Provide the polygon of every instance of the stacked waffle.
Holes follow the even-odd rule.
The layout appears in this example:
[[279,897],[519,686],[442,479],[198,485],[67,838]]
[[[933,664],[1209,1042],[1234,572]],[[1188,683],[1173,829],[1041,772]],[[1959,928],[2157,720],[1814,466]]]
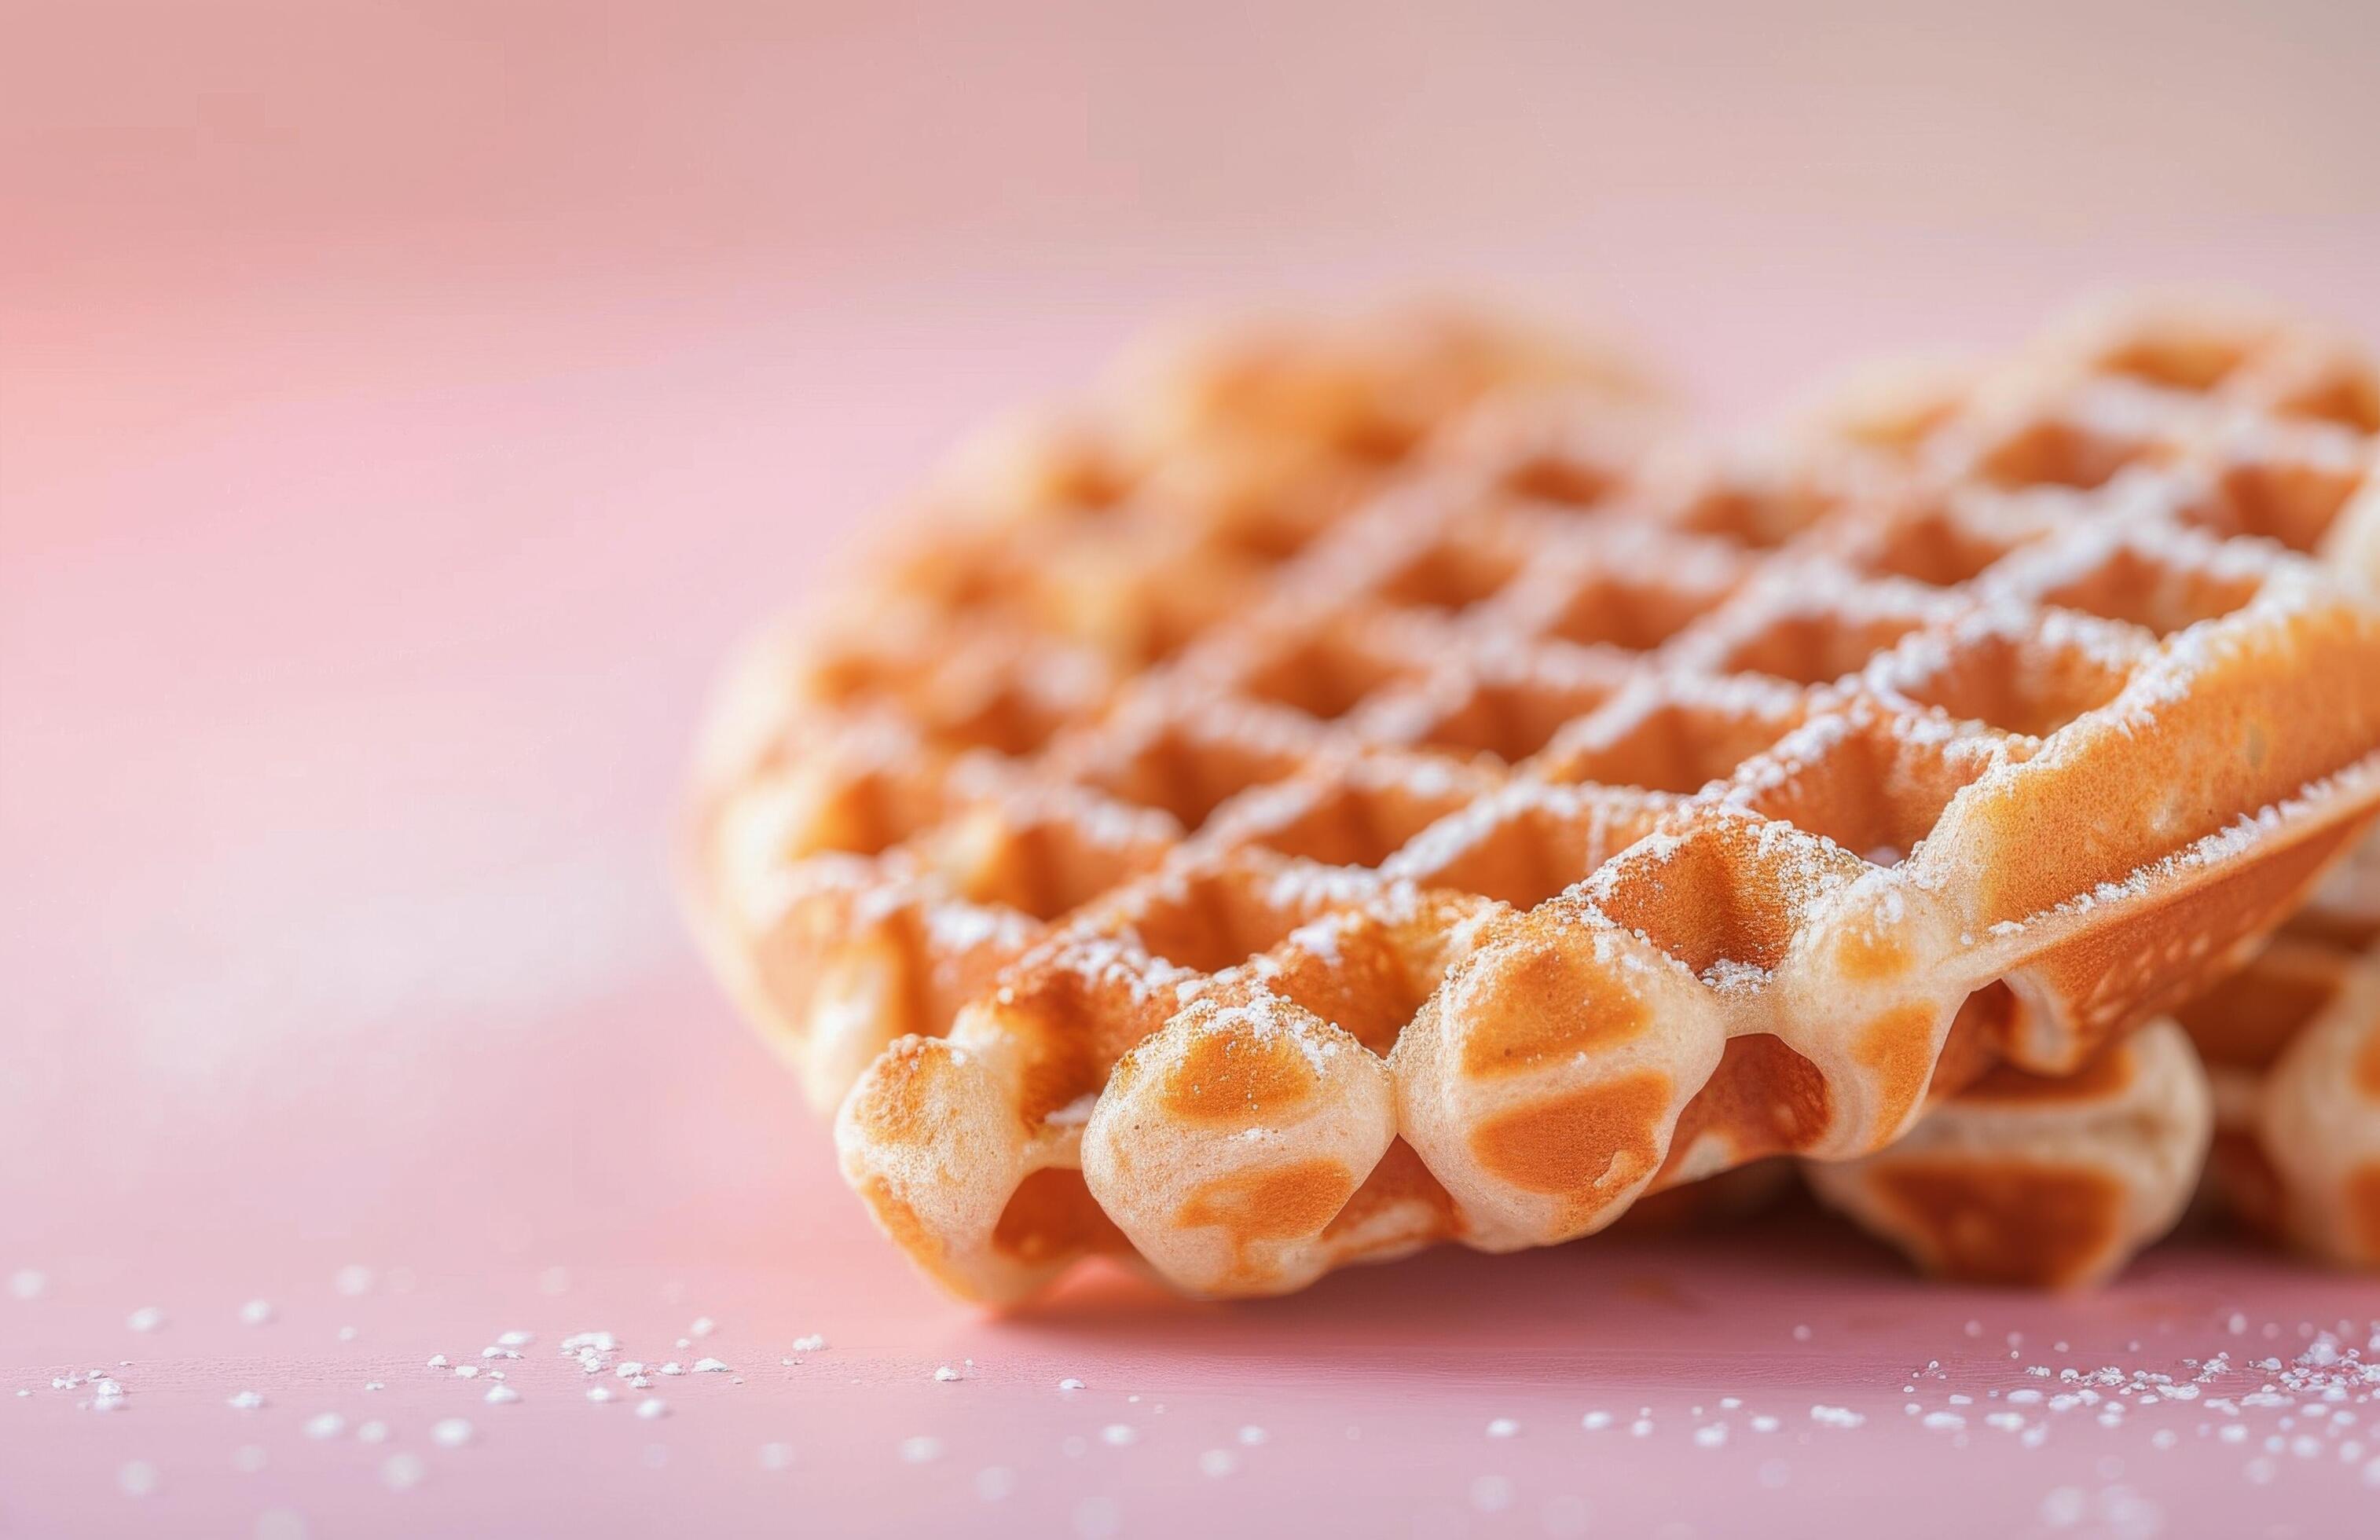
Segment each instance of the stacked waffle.
[[[1899,1146],[1854,1161],[1806,1169],[1814,1190],[1932,1270],[1960,1278],[2057,1285],[2101,1279],[2168,1229],[2199,1191],[2249,1224],[2338,1264],[2380,1266],[2380,842],[2352,857],[2246,966],[2065,1078],[1998,1071],[1961,1094]],[[2070,479],[2095,480],[2145,456],[2190,461],[2220,495],[2232,527],[2317,554],[2352,579],[2380,579],[2380,477],[2374,474],[2380,376],[2354,346],[2257,309],[2150,300],[2093,312],[1997,369],[1972,377],[1910,370],[1888,371],[1828,406],[1821,430],[1912,459],[1961,461],[1983,423],[2027,423],[2037,449],[2066,458]]]
[[[1458,315],[1257,329],[1186,352],[1075,418],[1014,434],[933,493],[905,544],[740,668],[712,717],[687,824],[692,907],[721,972],[835,1122],[844,1172],[889,1235],[931,1275],[971,1299],[1014,1300],[1097,1253],[1135,1257],[1185,1291],[1265,1294],[1442,1240],[1502,1250],[1591,1233],[1655,1193],[1782,1154],[1804,1158],[1827,1194],[1944,1268],[2033,1278],[2086,1277],[2168,1222],[2207,1137],[2204,1079],[2170,1013],[2229,976],[2304,900],[2380,811],[2380,604],[2333,559],[2372,540],[2373,379],[2355,356],[2298,328],[2192,310],[2071,330],[1986,377],[1864,392],[1780,447],[1717,451],[1670,441],[1640,376],[1606,355]],[[1998,1239],[2045,1205],[2005,1185],[2010,1170],[2096,1194],[2020,1266]],[[2276,1181],[2320,1181],[2267,1136],[2242,1133]],[[2287,1101],[2287,1053],[2276,1049],[2240,1100]]]

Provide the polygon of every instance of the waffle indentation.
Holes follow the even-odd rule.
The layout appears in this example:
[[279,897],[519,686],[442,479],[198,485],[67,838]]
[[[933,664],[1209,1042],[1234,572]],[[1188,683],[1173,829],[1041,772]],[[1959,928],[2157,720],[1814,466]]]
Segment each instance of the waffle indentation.
[[2084,624],[2029,622],[2022,625],[1980,624],[1917,638],[1880,663],[1874,678],[1880,685],[1916,704],[1938,708],[1953,718],[2026,736],[2046,737],[2115,698],[2145,649],[2120,629]]
[[1997,1063],[2054,1071],[2189,988],[2268,928],[2376,804],[2380,611],[2295,554],[2358,538],[2380,411],[2368,368],[2286,327],[2134,328],[2058,343],[1762,457],[1649,446],[1623,370],[1548,352],[1540,339],[1447,319],[1206,350],[1077,425],[945,490],[935,522],[733,702],[704,756],[691,865],[712,951],[839,1123],[844,1167],[889,1231],[961,1292],[1014,1299],[1087,1254],[1129,1247],[1185,1289],[1250,1294],[1452,1236],[1506,1247],[1599,1229],[1640,1195],[1779,1150],[1833,1160],[1877,1147]]

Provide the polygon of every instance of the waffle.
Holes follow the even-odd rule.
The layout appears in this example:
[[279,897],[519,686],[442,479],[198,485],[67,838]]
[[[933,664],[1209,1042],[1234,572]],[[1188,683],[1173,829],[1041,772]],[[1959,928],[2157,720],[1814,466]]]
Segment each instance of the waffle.
[[[1276,337],[1204,356],[1155,395],[1110,408],[1131,455],[1042,444],[943,513],[797,640],[765,645],[723,697],[698,771],[689,865],[699,923],[726,973],[835,1119],[844,1172],[887,1232],[929,1274],[970,1299],[1015,1300],[1099,1252],[1135,1256],[1185,1291],[1260,1295],[1448,1238],[1495,1250],[1560,1242],[1609,1225],[1640,1196],[1778,1154],[1847,1160],[1890,1144],[1927,1105],[1999,1065],[2058,1074],[2239,964],[2366,826],[2380,804],[2380,611],[2303,554],[2331,534],[2307,494],[2249,515],[2242,486],[2297,485],[2304,435],[2338,426],[2286,402],[2265,412],[2228,480],[2159,440],[2088,479],[2024,425],[1947,410],[1923,428],[1868,418],[1778,450],[1741,454],[1650,443],[1625,371],[1507,344],[1454,347],[1475,366],[1376,443],[1257,379],[1370,381],[1369,365]],[[1139,488],[1206,482],[1207,433],[1297,469],[1257,496],[1163,501]]]
[[[2061,1286],[2103,1279],[2179,1217],[2214,1136],[2207,1183],[2240,1219],[2335,1262],[2380,1264],[2380,963],[2366,954],[2380,937],[2380,843],[2335,874],[2310,906],[2245,968],[2071,1078],[2043,1079],[2000,1070],[1949,1103],[1900,1144],[1861,1160],[1804,1170],[1817,1194],[1936,1273],[1973,1280]],[[2304,436],[2303,457],[2319,467],[2352,467],[2380,421],[2380,390],[2371,367],[2353,351],[2260,309],[2170,299],[2098,312],[2051,337],[1995,381],[1901,375],[1834,407],[1828,418],[1912,454],[1984,400],[2042,437],[2069,434],[2058,453],[2087,467],[2100,458],[2082,438],[2103,424],[2230,481],[2240,524],[2315,549],[2350,574],[2380,576],[2380,478],[2365,478],[2361,494],[2337,471],[2246,471],[2226,447],[2275,432],[2274,419],[2303,412],[2338,425]]]
[[1852,1161],[1805,1164],[1803,1178],[1821,1200],[1900,1248],[1929,1273],[1960,1280],[2041,1287],[2070,1287],[2103,1281],[2180,1219],[2198,1185],[2215,1127],[2215,1097],[2189,1036],[2166,1018],[2109,1045],[2075,1073],[2049,1078],[1999,1065],[1935,1110],[1895,1146]]
[[2191,1004],[2180,1015],[2205,1061],[2215,1089],[2216,1133],[2209,1184],[2227,1208],[2252,1227],[2337,1265],[2380,1268],[2380,845],[2367,845],[2351,866],[2243,972]]
[[[1298,320],[1201,337],[1142,361],[1107,401],[1007,423],[969,443],[903,525],[867,585],[776,625],[750,644],[718,692],[698,746],[682,865],[690,912],[714,966],[823,1111],[832,1112],[858,1074],[894,1037],[945,1030],[957,1006],[1057,916],[1149,867],[1179,841],[1201,786],[1114,788],[1041,771],[1042,751],[1113,705],[1125,685],[1225,623],[1245,620],[1295,552],[1386,487],[1441,426],[1492,392],[1521,390],[1562,408],[1537,475],[1548,496],[1592,497],[1599,462],[1630,453],[1659,399],[1641,370],[1611,350],[1568,344],[1474,313],[1428,309],[1338,324]],[[1330,692],[1366,688],[1369,655],[1318,637],[1315,655],[1337,672],[1301,671],[1294,656],[1266,687],[1294,710],[1328,713]]]
[[1937,1109],[1896,1146],[1851,1162],[1806,1165],[1803,1178],[1822,1199],[1937,1275],[1972,1281],[2062,1287],[2102,1280],[2172,1225],[2194,1190],[2202,1189],[2248,1227],[2340,1266],[2380,1267],[2380,844],[2368,843],[2250,964],[2162,1020],[2113,1046],[2074,1076],[2044,1078],[1999,1068]]

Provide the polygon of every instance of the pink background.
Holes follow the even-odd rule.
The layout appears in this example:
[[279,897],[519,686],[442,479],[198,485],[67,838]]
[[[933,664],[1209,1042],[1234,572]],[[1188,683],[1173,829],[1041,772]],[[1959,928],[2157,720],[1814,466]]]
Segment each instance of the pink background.
[[[1798,380],[1880,349],[1998,343],[2092,286],[2158,277],[2244,282],[2380,334],[2380,13],[2367,6],[2137,6],[1460,7],[1429,20],[1369,6],[994,7],[183,5],[0,5],[0,1534],[266,1534],[1004,1528],[1040,1534],[1321,1531],[1653,1534],[2344,1534],[2380,1505],[2380,1429],[2266,1406],[2233,1443],[2203,1401],[2136,1408],[2120,1425],[1998,1401],[2032,1364],[2169,1372],[2216,1351],[2291,1357],[2317,1329],[2362,1346],[2380,1287],[2183,1241],[2096,1297],[2058,1300],[1921,1287],[1880,1252],[1799,1211],[1722,1243],[1596,1243],[1512,1259],[1443,1254],[1269,1304],[1189,1307],[1111,1277],[1038,1314],[990,1322],[937,1298],[869,1233],[816,1126],[696,966],[661,881],[660,831],[702,683],[736,631],[802,588],[959,430],[1017,400],[1076,385],[1148,318],[1245,300],[1477,286],[1635,334],[1722,416],[1755,416]],[[602,1328],[634,1359],[722,1357],[735,1372],[655,1379],[666,1417],[590,1403],[561,1338]],[[535,1331],[503,1406],[424,1359],[472,1359],[505,1329]],[[97,1366],[126,1388],[117,1411],[54,1381]],[[1856,1409],[1862,1427],[1814,1423],[1814,1402]]]

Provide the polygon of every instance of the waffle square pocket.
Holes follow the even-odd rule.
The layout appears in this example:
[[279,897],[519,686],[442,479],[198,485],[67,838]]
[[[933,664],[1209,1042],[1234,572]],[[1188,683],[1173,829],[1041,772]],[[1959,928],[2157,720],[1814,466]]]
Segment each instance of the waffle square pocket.
[[1780,1154],[1832,1163],[1874,1156],[1967,1087],[2073,1072],[2239,965],[2292,912],[2380,810],[2380,600],[2320,554],[2374,538],[2372,378],[2353,356],[2277,323],[2252,337],[2139,321],[2065,329],[1983,377],[1843,401],[1819,426],[1750,448],[1685,440],[1631,366],[1477,319],[1434,314],[1277,327],[1207,342],[1066,422],[1026,433],[939,487],[890,553],[753,652],[724,686],[701,746],[685,836],[690,907],[719,971],[834,1122],[844,1173],[896,1244],[965,1298],[1017,1300],[1094,1254],[1128,1258],[1201,1295],[1267,1294],[1447,1239],[1492,1251],[1562,1242],[1609,1226],[1644,1195]]

